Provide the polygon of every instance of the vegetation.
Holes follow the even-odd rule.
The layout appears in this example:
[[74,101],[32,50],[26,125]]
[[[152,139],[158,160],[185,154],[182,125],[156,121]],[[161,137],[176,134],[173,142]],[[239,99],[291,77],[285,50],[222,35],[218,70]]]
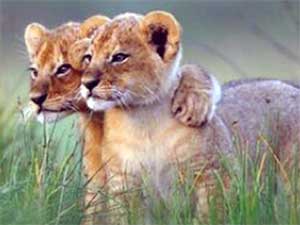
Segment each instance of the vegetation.
[[[41,125],[34,121],[23,122],[21,113],[16,110],[0,108],[0,128],[1,132],[0,145],[0,224],[45,224],[49,225],[66,224],[80,224],[83,215],[81,204],[84,182],[81,175],[81,155],[79,138],[77,133],[76,118],[72,117],[53,125]],[[250,160],[249,156],[237,148],[238,162],[239,169],[233,169],[230,161],[224,157],[224,167],[231,179],[230,190],[225,192],[225,188],[221,178],[222,174],[215,173],[215,178],[218,183],[217,191],[218,195],[210,195],[209,200],[209,214],[207,220],[196,218],[192,205],[193,178],[189,177],[183,181],[179,179],[172,191],[172,198],[165,202],[155,196],[146,181],[143,190],[147,197],[147,204],[141,201],[140,194],[142,190],[134,190],[129,193],[126,204],[116,205],[123,213],[123,219],[129,224],[143,224],[145,216],[150,218],[151,224],[281,224],[300,224],[299,156],[299,152],[295,145],[295,155],[292,170],[285,170],[272,152],[271,148],[255,160]],[[262,136],[261,142],[266,141]]]
[[54,125],[50,127],[42,126],[34,122],[23,123],[20,115],[11,116],[11,112],[7,113],[2,109],[0,112],[0,127],[1,131],[0,146],[0,224],[79,224],[81,216],[80,205],[80,201],[82,193],[80,169],[81,165],[79,144],[76,140],[72,126],[74,125],[70,120],[60,126]]
[[[27,89],[22,86],[21,91],[16,89],[17,84],[24,83],[29,84],[28,75],[25,71],[21,76],[15,76],[28,65],[28,57],[23,44],[15,39],[22,39],[24,28],[29,22],[37,21],[53,27],[68,20],[80,20],[92,14],[103,13],[113,16],[126,11],[146,12],[155,9],[162,9],[176,13],[184,28],[184,36],[185,62],[202,63],[222,81],[237,78],[254,76],[273,77],[284,79],[299,79],[299,60],[297,36],[299,27],[299,3],[295,1],[263,1],[239,1],[229,2],[221,1],[209,3],[174,1],[167,3],[163,1],[144,1],[142,5],[132,1],[113,2],[105,1],[91,1],[83,5],[81,1],[66,5],[66,1],[45,1],[41,4],[34,1],[1,1],[1,36],[0,47],[2,51],[0,86],[0,225],[22,225],[27,224],[42,225],[73,225],[80,224],[83,215],[81,204],[84,182],[81,175],[81,153],[75,118],[71,117],[56,124],[43,126],[34,121],[24,122],[23,116],[11,101],[17,98],[10,93],[27,95]],[[140,201],[140,189],[128,193],[128,202],[124,205],[117,205],[124,212],[123,219],[130,225],[144,223],[143,218],[150,215],[152,224],[170,225],[181,224],[300,224],[299,147],[295,146],[295,157],[290,170],[286,170],[273,154],[271,148],[255,160],[251,160],[247,154],[243,154],[243,148],[237,148],[238,170],[232,168],[230,159],[224,158],[224,168],[231,178],[230,190],[226,193],[224,185],[220,178],[222,174],[214,174],[218,185],[217,196],[209,196],[210,207],[207,221],[195,218],[190,195],[193,188],[192,178],[176,183],[172,191],[172,199],[165,203],[156,197],[146,181],[143,192],[150,196],[146,205]],[[264,142],[266,137],[262,137],[258,142]],[[18,19],[10,20],[16,14]],[[22,62],[20,55],[25,57]]]

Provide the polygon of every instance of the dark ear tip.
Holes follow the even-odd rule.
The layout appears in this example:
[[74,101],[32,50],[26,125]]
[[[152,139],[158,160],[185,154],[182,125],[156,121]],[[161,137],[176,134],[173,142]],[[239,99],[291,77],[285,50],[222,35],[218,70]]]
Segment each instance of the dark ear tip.
[[152,36],[152,42],[157,45],[165,45],[167,41],[168,31],[166,28],[162,27],[157,27],[153,29]]
[[151,33],[151,43],[156,46],[157,46],[156,50],[160,57],[163,58],[166,50],[166,46],[168,34],[168,29],[163,26],[157,26],[153,25],[150,27]]

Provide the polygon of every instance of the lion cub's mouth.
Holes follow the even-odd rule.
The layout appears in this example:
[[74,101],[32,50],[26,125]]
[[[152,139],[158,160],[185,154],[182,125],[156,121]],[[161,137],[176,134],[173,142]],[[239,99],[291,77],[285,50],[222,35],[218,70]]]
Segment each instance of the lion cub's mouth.
[[38,112],[38,114],[42,112],[48,113],[47,112],[55,113],[59,113],[69,111],[70,111],[72,110],[67,108],[53,109],[42,107],[38,110],[37,114]]
[[111,96],[105,96],[105,97],[97,95],[96,93],[93,93],[93,91],[89,91],[83,84],[81,87],[81,94],[84,99],[86,99],[86,103],[89,108],[94,111],[104,111],[109,109],[112,108],[117,105],[117,100]]
[[71,114],[74,110],[68,109],[69,108],[52,109],[41,107],[41,108],[37,110],[36,115],[37,120],[41,123],[51,123],[56,122]]
[[73,112],[70,110],[45,110],[43,109],[37,113],[37,117],[36,117],[39,122],[43,123],[48,122],[46,123],[56,122],[71,114]]
[[104,111],[109,109],[112,108],[117,105],[116,101],[112,100],[105,100],[97,96],[91,95],[93,96],[88,97],[87,100],[87,106],[91,109],[95,111]]

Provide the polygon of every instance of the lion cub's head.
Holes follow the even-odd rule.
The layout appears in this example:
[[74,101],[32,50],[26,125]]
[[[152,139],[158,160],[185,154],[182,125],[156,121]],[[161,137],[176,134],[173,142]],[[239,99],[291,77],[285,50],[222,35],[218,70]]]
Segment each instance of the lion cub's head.
[[128,13],[118,16],[98,30],[91,42],[91,45],[82,60],[89,64],[82,79],[82,95],[87,98],[87,105],[94,110],[104,110],[114,106],[132,107],[154,103],[164,96],[169,93],[171,87],[177,79],[176,74],[180,57],[180,39],[181,29],[179,24],[173,16],[167,12],[157,11],[153,11],[144,16]]
[[36,23],[29,24],[26,28],[24,37],[31,64],[29,68],[31,74],[30,97],[32,104],[36,111],[38,120],[41,121],[51,122],[70,114],[75,111],[84,110],[85,104],[78,97],[78,92],[81,82],[81,75],[85,65],[80,60],[90,44],[89,37],[97,27],[108,21],[108,18],[101,16],[92,16],[81,24],[70,22],[48,31],[43,25]]

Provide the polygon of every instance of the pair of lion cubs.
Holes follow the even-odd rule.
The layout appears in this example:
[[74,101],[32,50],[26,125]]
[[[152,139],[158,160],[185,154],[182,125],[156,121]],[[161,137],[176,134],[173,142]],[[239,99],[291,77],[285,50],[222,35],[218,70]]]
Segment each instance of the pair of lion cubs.
[[[103,183],[103,171],[98,171],[102,164],[114,155],[119,155],[110,160],[105,171],[105,177],[110,173],[114,174],[114,179],[109,179],[111,183],[117,179],[116,174],[128,173],[139,173],[141,163],[148,161],[150,157],[155,159],[149,169],[168,166],[178,158],[188,158],[197,153],[200,138],[198,130],[187,125],[200,126],[212,117],[215,105],[219,97],[214,94],[220,91],[217,82],[200,68],[191,66],[187,66],[182,70],[188,72],[182,80],[171,105],[171,101],[180,78],[178,68],[180,57],[180,26],[172,15],[164,12],[152,12],[144,17],[132,14],[118,17],[111,21],[107,18],[102,16],[93,16],[81,24],[69,23],[49,31],[41,25],[36,23],[28,25],[25,32],[25,39],[31,62],[31,85],[30,98],[36,105],[38,113],[37,118],[41,121],[51,122],[67,115],[75,111],[81,112],[81,119],[85,137],[84,149],[85,155],[86,171],[89,177],[95,176],[95,183]],[[82,98],[76,98],[82,80],[84,84],[82,88],[90,108],[98,110],[106,110],[104,120],[102,113],[91,115]],[[101,63],[108,66],[102,69],[98,68]],[[94,33],[92,44],[89,38]],[[186,126],[178,122],[183,121]],[[174,114],[172,115],[170,105]],[[191,96],[186,95],[190,92]]]
[[[233,151],[231,126],[238,124],[247,141],[254,145],[264,119],[264,114],[274,107],[287,111],[279,124],[291,134],[287,139],[284,135],[282,146],[287,146],[299,136],[299,128],[290,127],[299,114],[293,105],[300,100],[300,91],[290,85],[277,81],[262,81],[234,84],[226,86],[222,100],[214,116],[214,108],[218,100],[219,87],[214,78],[206,74],[201,68],[194,66],[185,66],[178,70],[181,54],[181,33],[179,24],[171,14],[160,11],[154,11],[143,16],[135,14],[123,14],[111,20],[102,16],[95,16],[88,19],[81,24],[69,23],[50,31],[41,25],[36,23],[28,25],[25,32],[25,40],[32,64],[30,68],[32,77],[31,82],[30,99],[36,104],[38,120],[48,122],[61,118],[74,112],[79,112],[84,139],[84,150],[85,172],[94,179],[89,185],[86,197],[87,202],[95,202],[95,198],[88,193],[96,193],[99,186],[104,185],[112,192],[118,192],[126,188],[137,185],[141,182],[141,176],[147,174],[151,183],[162,197],[167,198],[174,177],[181,165],[188,163],[195,174],[201,170],[202,182],[197,183],[196,194],[200,208],[207,209],[206,193],[210,190],[213,171],[220,168],[218,151],[228,155]],[[90,114],[90,109],[97,111],[106,111]],[[207,125],[200,128],[193,127],[204,123]],[[273,101],[274,97],[281,101],[277,104]],[[78,97],[79,89],[84,98]]]

